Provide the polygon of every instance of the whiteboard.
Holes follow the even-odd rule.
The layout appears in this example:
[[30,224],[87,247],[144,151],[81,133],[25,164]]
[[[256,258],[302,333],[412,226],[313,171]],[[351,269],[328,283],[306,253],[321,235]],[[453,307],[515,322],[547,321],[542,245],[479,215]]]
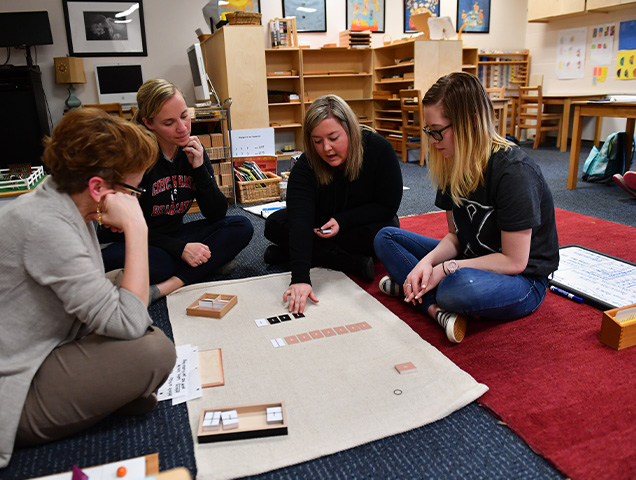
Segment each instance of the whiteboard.
[[606,310],[636,304],[636,264],[589,248],[577,245],[566,245],[559,248],[560,256],[559,268],[553,274],[549,283],[583,298],[584,302],[602,310]]

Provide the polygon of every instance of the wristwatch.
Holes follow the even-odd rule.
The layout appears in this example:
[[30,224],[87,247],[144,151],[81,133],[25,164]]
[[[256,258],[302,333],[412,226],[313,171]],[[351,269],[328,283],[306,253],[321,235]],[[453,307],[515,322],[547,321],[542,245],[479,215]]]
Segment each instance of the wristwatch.
[[459,269],[459,267],[456,261],[457,260],[452,259],[454,260],[450,260],[445,263],[445,266],[448,272],[449,273],[453,273]]

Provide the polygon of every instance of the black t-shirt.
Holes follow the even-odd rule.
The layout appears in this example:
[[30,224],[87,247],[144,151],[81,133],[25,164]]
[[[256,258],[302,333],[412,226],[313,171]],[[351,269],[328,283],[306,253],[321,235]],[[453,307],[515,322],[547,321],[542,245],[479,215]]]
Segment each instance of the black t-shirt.
[[507,150],[502,149],[491,156],[484,174],[484,183],[466,198],[462,198],[462,206],[454,205],[450,196],[438,190],[435,204],[440,208],[452,211],[456,230],[460,245],[460,258],[473,258],[501,252],[501,230],[510,232],[532,229],[532,234],[528,264],[522,275],[546,276],[557,269],[559,261],[558,240],[552,195],[538,165],[518,147],[513,147]]

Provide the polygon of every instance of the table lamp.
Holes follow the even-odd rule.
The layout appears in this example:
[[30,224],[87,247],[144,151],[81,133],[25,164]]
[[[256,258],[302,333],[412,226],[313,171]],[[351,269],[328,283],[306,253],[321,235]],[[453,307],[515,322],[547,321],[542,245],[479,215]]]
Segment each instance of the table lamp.
[[85,84],[86,80],[82,58],[72,57],[54,57],[56,83],[61,84],[68,84],[69,95],[65,103],[69,110],[81,106],[81,101],[75,94],[73,84]]

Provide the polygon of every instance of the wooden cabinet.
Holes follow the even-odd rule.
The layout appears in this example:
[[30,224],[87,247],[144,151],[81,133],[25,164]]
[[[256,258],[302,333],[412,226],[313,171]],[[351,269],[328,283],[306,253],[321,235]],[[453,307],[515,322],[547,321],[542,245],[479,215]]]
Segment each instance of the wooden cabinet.
[[399,90],[412,88],[419,89],[423,95],[441,76],[454,71],[462,71],[464,57],[462,50],[462,42],[453,40],[419,40],[415,39],[380,47],[373,49],[374,74],[373,85],[374,128],[381,134],[389,139],[397,151],[401,151],[401,126],[402,122],[400,106]]
[[583,13],[586,11],[586,0],[528,0],[528,22],[543,22],[556,19]]
[[506,88],[506,96],[513,96],[517,94],[519,86],[528,86],[530,64],[529,53],[528,49],[517,52],[509,52],[503,53],[499,52],[483,53],[479,53],[478,75],[485,88]]
[[263,27],[259,25],[226,25],[201,43],[206,71],[212,82],[220,99],[232,98],[232,124],[234,129],[265,128],[269,126],[268,115],[266,72],[263,35]]
[[479,60],[478,48],[474,47],[468,47],[464,46],[462,49],[462,71],[476,75],[478,74],[478,58]]
[[305,108],[319,96],[327,94],[335,94],[343,98],[352,108],[357,115],[361,123],[372,124],[373,120],[372,98],[373,82],[373,57],[371,48],[350,48],[336,47],[334,48],[308,49],[301,49],[303,94]]
[[587,0],[586,5],[586,10],[590,12],[605,12],[624,8],[628,7],[632,7],[636,6],[636,0]]
[[303,96],[301,76],[302,70],[300,48],[286,48],[284,49],[269,49],[265,51],[268,99],[269,126],[273,127],[275,132],[275,141],[277,150],[281,150],[286,145],[292,145],[293,149],[302,150],[302,123],[304,111],[302,102]]

